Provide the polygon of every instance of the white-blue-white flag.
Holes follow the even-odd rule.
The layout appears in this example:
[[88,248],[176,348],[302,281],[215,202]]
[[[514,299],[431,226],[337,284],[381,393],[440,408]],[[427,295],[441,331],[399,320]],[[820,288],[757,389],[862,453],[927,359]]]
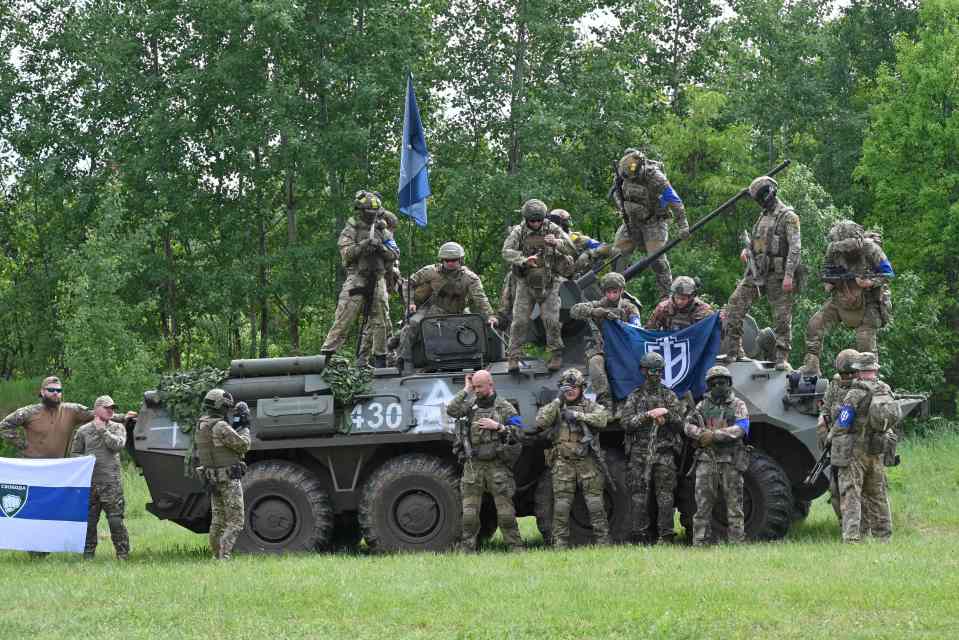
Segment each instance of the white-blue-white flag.
[[54,552],[83,552],[85,540],[91,480],[95,459],[91,456],[62,459],[22,459],[0,458],[0,548],[12,550]]

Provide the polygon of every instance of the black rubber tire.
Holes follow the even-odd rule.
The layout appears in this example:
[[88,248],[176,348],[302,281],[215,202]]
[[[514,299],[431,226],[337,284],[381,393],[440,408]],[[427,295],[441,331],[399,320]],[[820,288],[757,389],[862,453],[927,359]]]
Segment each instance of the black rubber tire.
[[333,526],[333,516],[328,495],[315,474],[301,465],[286,461],[264,461],[252,465],[243,479],[245,510],[245,526],[237,541],[235,549],[240,552],[253,553],[281,553],[325,550],[329,547]]
[[374,551],[442,551],[450,549],[458,541],[461,531],[461,502],[458,473],[452,464],[434,456],[423,454],[406,454],[389,460],[374,471],[364,484],[359,507],[359,522],[368,547]]
[[[630,496],[627,486],[625,456],[619,449],[609,448],[604,451],[609,470],[617,485],[614,491],[607,481],[604,491],[605,505],[611,540],[616,543],[628,542],[630,531]],[[552,544],[553,497],[551,473],[548,468],[538,480],[534,496],[534,509],[538,528],[546,544]],[[577,490],[570,516],[570,544],[576,546],[588,544],[594,540],[585,501],[580,490]]]
[[351,551],[356,549],[360,544],[363,538],[362,531],[359,523],[357,514],[354,512],[346,512],[335,516],[334,526],[332,535],[331,546],[337,550]]
[[[781,540],[787,533],[792,520],[794,502],[788,476],[774,459],[760,449],[753,449],[750,455],[749,467],[744,474],[744,502],[745,532],[747,540]],[[691,478],[681,484],[677,499],[682,524],[687,533],[687,540],[692,540],[692,521],[695,510],[695,479]],[[720,501],[713,510],[712,529],[714,541],[726,539],[726,517],[724,503]]]
[[791,516],[791,521],[794,523],[804,521],[808,516],[811,509],[811,501],[794,498]]

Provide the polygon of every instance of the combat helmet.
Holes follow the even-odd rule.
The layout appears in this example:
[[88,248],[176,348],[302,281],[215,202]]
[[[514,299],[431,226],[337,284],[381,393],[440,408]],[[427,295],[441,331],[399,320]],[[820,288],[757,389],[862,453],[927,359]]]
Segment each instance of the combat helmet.
[[536,199],[529,199],[522,205],[521,212],[526,221],[541,221],[545,219],[547,215],[547,206],[542,200]]
[[696,283],[694,279],[688,276],[678,276],[673,281],[670,288],[671,294],[676,295],[695,295],[696,289]]
[[547,218],[568,232],[571,221],[571,215],[566,209],[557,208],[549,212]]
[[864,236],[864,228],[856,222],[847,219],[843,219],[832,225],[828,233],[827,239],[831,242],[838,242],[846,240],[862,240]]
[[364,190],[356,191],[354,198],[354,209],[381,209],[381,199],[378,194]]
[[710,368],[707,372],[705,380],[708,385],[711,380],[718,378],[726,378],[731,385],[732,381],[732,377],[729,370],[725,366],[717,365]]
[[856,372],[865,371],[878,371],[880,368],[876,354],[871,352],[860,352],[857,357],[853,359],[850,365],[851,369]]
[[439,248],[438,255],[438,260],[461,260],[464,258],[465,254],[464,248],[458,243],[450,241],[445,243]]
[[203,400],[203,405],[205,409],[220,413],[224,413],[235,405],[233,397],[230,393],[219,388],[214,388],[207,392]]
[[837,372],[841,374],[846,373],[846,374],[855,372],[852,365],[855,359],[860,355],[857,350],[849,348],[841,351],[837,354],[835,361],[835,368]]
[[763,205],[776,195],[778,191],[778,182],[771,177],[763,175],[756,178],[752,181],[748,189],[750,197],[758,203]]
[[659,353],[653,352],[648,352],[640,359],[640,368],[650,370],[661,370],[665,369],[665,360]]
[[563,391],[577,387],[581,389],[586,388],[586,379],[580,370],[575,368],[569,368],[561,374],[558,385],[560,390]]
[[645,156],[638,150],[630,148],[626,150],[618,165],[620,176],[626,178],[633,178],[642,176],[645,172],[646,160]]
[[626,283],[624,276],[622,274],[615,272],[611,272],[604,275],[600,282],[601,290],[606,291],[613,289],[625,289]]

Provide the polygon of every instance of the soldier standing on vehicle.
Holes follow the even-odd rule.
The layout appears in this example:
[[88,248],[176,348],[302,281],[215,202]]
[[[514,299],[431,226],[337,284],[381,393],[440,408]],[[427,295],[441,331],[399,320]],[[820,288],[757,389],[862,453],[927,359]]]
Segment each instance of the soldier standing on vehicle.
[[749,194],[762,208],[762,213],[753,228],[750,245],[742,251],[740,258],[746,265],[746,272],[728,301],[726,321],[727,337],[726,362],[745,357],[742,348],[743,321],[751,305],[764,293],[768,297],[774,318],[776,341],[776,370],[787,370],[792,338],[791,318],[801,259],[800,222],[798,216],[777,197],[778,184],[772,177],[760,176],[750,183]]
[[440,247],[438,254],[438,263],[421,268],[403,283],[405,300],[412,300],[407,310],[409,315],[401,335],[400,344],[400,359],[408,366],[412,364],[413,346],[423,319],[440,315],[463,314],[469,306],[470,311],[484,315],[490,327],[497,327],[498,321],[485,293],[481,278],[462,264],[465,254],[463,247],[455,242],[447,242]]
[[513,467],[521,451],[517,430],[522,428],[522,422],[514,407],[507,401],[497,396],[492,376],[487,370],[480,370],[466,377],[465,386],[447,405],[447,415],[459,420],[454,448],[464,466],[461,487],[463,509],[461,547],[465,551],[475,551],[481,523],[480,514],[484,493],[491,493],[496,507],[498,524],[504,540],[511,550],[517,550],[523,547],[517,523],[513,498],[516,489]]
[[333,323],[321,348],[321,353],[329,357],[343,345],[353,322],[360,313],[366,311],[367,317],[363,320],[371,326],[372,350],[376,366],[385,366],[387,348],[386,343],[387,326],[382,326],[387,316],[382,303],[387,297],[385,274],[399,257],[399,249],[384,221],[378,218],[383,212],[380,199],[374,194],[367,191],[360,191],[355,194],[354,205],[355,217],[350,217],[339,237],[338,245],[342,263],[347,275],[340,293]]
[[556,224],[546,220],[547,207],[541,200],[531,199],[525,202],[521,210],[525,223],[513,227],[502,248],[502,257],[511,268],[516,285],[508,358],[508,369],[512,372],[518,371],[533,306],[538,303],[546,334],[546,346],[551,354],[546,367],[551,371],[557,371],[562,365],[563,344],[559,314],[561,305],[559,290],[562,281],[561,274],[568,269],[568,265],[575,250],[567,235]]
[[684,329],[706,318],[714,312],[713,307],[696,296],[696,283],[693,278],[686,276],[679,276],[673,282],[670,288],[670,296],[659,303],[645,323],[645,328],[657,331],[676,331]]
[[640,321],[640,311],[634,304],[623,297],[626,285],[625,279],[618,273],[607,273],[601,280],[603,297],[597,300],[575,304],[569,312],[572,318],[589,322],[592,334],[587,350],[587,357],[589,377],[597,399],[611,415],[613,404],[606,373],[603,337],[601,327],[606,320],[619,320],[639,327]]
[[[381,367],[389,365],[391,352],[386,358],[370,361],[372,345],[378,343],[382,340],[389,352],[397,347],[389,345],[393,341],[389,302],[390,296],[395,294],[402,295],[400,286],[402,279],[399,259],[387,264],[387,269],[384,274],[385,282],[384,295],[379,302],[383,315],[380,321],[372,323],[367,322],[360,342],[360,349],[357,355],[357,361],[361,366],[371,364],[376,367]],[[396,215],[386,209],[382,209],[381,219],[385,222],[388,231],[395,236],[398,219]],[[374,331],[383,332],[385,337],[374,336]],[[377,197],[382,199],[379,193],[373,193]]]
[[249,420],[249,410],[244,402],[239,403],[233,417],[236,428],[228,421],[228,416],[235,403],[229,392],[216,388],[207,393],[203,401],[204,414],[198,421],[195,433],[195,446],[200,465],[196,472],[205,482],[210,494],[212,518],[209,533],[209,544],[215,560],[229,560],[237,538],[244,528],[244,504],[241,480],[247,467],[242,459],[250,447]]
[[863,523],[870,527],[872,536],[886,542],[892,535],[891,515],[886,489],[886,481],[883,457],[889,438],[894,437],[894,428],[898,420],[898,406],[889,387],[878,379],[879,363],[874,353],[859,353],[852,361],[855,378],[834,414],[829,434],[831,445],[831,465],[836,468],[842,516],[842,541],[853,543],[861,541]]
[[[627,476],[631,497],[631,536],[634,543],[651,544],[655,539],[664,544],[674,540],[674,496],[677,483],[678,466],[677,459],[681,453],[684,410],[675,393],[661,383],[665,364],[664,359],[658,353],[648,352],[639,363],[645,381],[629,395],[621,413],[621,422],[626,432],[625,447],[627,458]],[[649,499],[654,491],[656,499],[658,536],[650,532]]]
[[707,371],[706,382],[708,392],[696,407],[692,422],[685,425],[685,434],[697,442],[695,474],[695,492],[696,510],[693,523],[693,544],[698,547],[710,542],[712,514],[721,489],[726,505],[729,543],[740,543],[745,540],[743,502],[743,474],[748,467],[748,455],[743,441],[749,432],[749,419],[746,404],[733,393],[731,374],[725,366],[714,366]]
[[[859,352],[853,349],[846,349],[838,353],[835,360],[836,375],[831,379],[823,397],[819,417],[817,421],[817,439],[820,450],[824,450],[828,446],[830,429],[833,421],[832,416],[837,413],[840,405],[851,386],[855,372],[852,366],[853,361],[859,356]],[[836,468],[831,466],[829,476],[830,502],[838,519],[841,524],[842,518]]]
[[92,421],[81,426],[76,432],[71,451],[73,457],[91,455],[95,457],[89,500],[87,532],[83,555],[85,559],[93,559],[98,542],[97,531],[101,511],[106,514],[111,536],[117,559],[122,560],[128,559],[130,548],[129,536],[123,521],[125,504],[121,475],[120,453],[126,442],[126,431],[122,424],[111,422],[116,406],[111,397],[104,394],[95,400]]
[[[611,194],[621,215],[623,222],[616,232],[614,244],[616,250],[626,258],[638,248],[642,246],[649,255],[664,246],[668,239],[667,221],[671,211],[682,239],[689,238],[689,228],[684,205],[664,174],[661,163],[648,159],[636,149],[626,149],[623,156],[616,165],[616,177],[611,190]],[[665,299],[669,294],[672,277],[669,262],[664,254],[652,264],[660,297]],[[616,270],[622,271],[625,264]]]
[[808,322],[806,334],[806,353],[803,369],[807,375],[820,375],[820,356],[825,333],[832,327],[841,322],[856,333],[856,349],[863,352],[877,353],[877,331],[891,319],[891,295],[888,282],[895,275],[891,265],[876,237],[867,235],[861,226],[850,220],[841,220],[831,227],[828,237],[829,242],[822,276],[826,290],[831,296]]
[[552,483],[554,499],[552,529],[554,547],[561,549],[569,547],[569,517],[577,487],[582,491],[591,522],[595,544],[604,545],[610,543],[609,528],[604,506],[605,464],[598,440],[600,431],[606,427],[608,415],[602,405],[583,396],[587,381],[578,369],[571,368],[562,373],[559,383],[560,396],[538,411],[533,433],[545,433],[547,438],[546,462],[552,471]]

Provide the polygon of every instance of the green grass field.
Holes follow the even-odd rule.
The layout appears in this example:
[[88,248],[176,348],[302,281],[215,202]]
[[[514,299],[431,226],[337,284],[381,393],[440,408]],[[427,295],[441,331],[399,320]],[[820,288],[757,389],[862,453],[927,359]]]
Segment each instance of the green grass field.
[[[313,555],[278,557],[239,557],[223,565],[208,558],[206,539],[145,513],[146,487],[134,469],[127,472],[128,521],[133,547],[132,559],[124,565],[114,561],[105,521],[101,521],[99,557],[89,563],[72,554],[32,560],[24,553],[0,552],[0,584],[5,597],[0,613],[0,638],[493,638],[955,638],[959,632],[959,433],[945,432],[903,446],[904,463],[890,474],[896,530],[893,543],[838,544],[838,526],[827,502],[818,499],[809,518],[790,532],[786,542],[706,549],[621,547],[555,552],[539,547],[523,554],[505,554],[494,541],[489,551],[476,555]],[[528,542],[540,542],[533,520],[527,517],[521,524]]]

